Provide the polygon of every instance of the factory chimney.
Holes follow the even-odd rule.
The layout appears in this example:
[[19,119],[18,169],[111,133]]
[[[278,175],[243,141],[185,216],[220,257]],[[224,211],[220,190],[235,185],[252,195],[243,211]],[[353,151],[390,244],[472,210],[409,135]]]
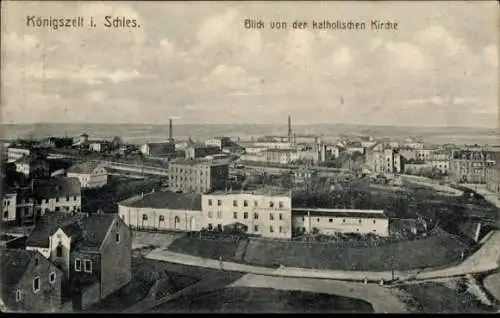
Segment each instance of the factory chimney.
[[291,117],[289,114],[288,119],[288,138],[290,143],[292,143],[292,137],[293,139],[292,130],[291,121]]
[[169,141],[172,141],[173,139],[173,130],[172,123],[173,119],[171,117],[169,120]]

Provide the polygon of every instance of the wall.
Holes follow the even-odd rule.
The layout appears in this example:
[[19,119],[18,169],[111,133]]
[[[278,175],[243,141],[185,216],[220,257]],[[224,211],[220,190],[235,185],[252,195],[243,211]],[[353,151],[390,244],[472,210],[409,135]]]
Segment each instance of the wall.
[[334,217],[332,212],[332,216],[324,216],[316,215],[312,212],[310,216],[304,215],[293,215],[292,220],[293,228],[297,230],[302,227],[305,228],[306,233],[313,233],[313,228],[317,228],[321,234],[331,235],[337,232],[344,233],[357,233],[364,234],[371,233],[383,236],[389,236],[389,220],[386,218],[367,218],[345,217]]
[[[54,264],[59,265],[65,274],[68,279],[70,274],[69,268],[70,264],[71,239],[59,228],[49,239],[49,250],[50,259]],[[57,258],[57,248],[60,244],[62,247],[62,256]]]
[[1,222],[6,222],[15,221],[16,219],[16,199],[17,195],[15,194],[5,194],[2,201],[2,213],[0,217]]
[[[101,257],[102,261],[101,270],[101,298],[105,298],[107,296],[130,282],[132,278],[131,269],[131,261],[132,257],[131,253],[132,243],[132,233],[129,228],[121,219],[117,218],[110,229],[103,243]],[[119,242],[116,241],[116,234],[119,234]]]
[[41,203],[39,203],[41,210],[42,214],[44,214],[46,210],[54,211],[58,210],[62,212],[81,211],[81,196],[70,196],[68,197],[62,197],[58,198],[59,200],[55,198],[51,198],[47,200],[43,199]]
[[[181,210],[160,209],[146,208],[136,208],[119,205],[118,209],[118,213],[121,219],[128,225],[135,227],[139,227],[163,230],[194,231],[199,231],[204,223],[204,220],[201,211]],[[147,215],[147,220],[143,220],[143,214]],[[163,216],[163,221],[160,221],[160,216]],[[194,217],[194,221],[190,220]]]
[[82,308],[80,309],[84,310],[95,304],[100,301],[101,297],[100,296],[100,284],[99,282],[95,282],[95,283],[87,287],[82,291],[81,296],[81,304]]
[[[73,281],[86,281],[92,276],[100,280],[102,275],[101,270],[101,255],[95,252],[85,251],[76,250],[71,252],[69,265],[70,279]],[[91,260],[91,272],[89,273],[84,271],[85,260]],[[75,266],[75,260],[78,259],[81,261],[81,271],[76,271]],[[73,285],[66,286],[70,288],[74,287],[78,289],[76,285],[72,284]]]
[[[210,223],[215,229],[219,224],[222,226],[232,224],[237,222],[244,224],[248,227],[248,233],[260,235],[267,237],[287,238],[291,238],[292,233],[291,210],[291,201],[290,197],[284,196],[273,196],[244,193],[227,193],[229,194],[207,195],[203,195],[202,200],[202,209],[204,217],[204,227],[208,227]],[[270,208],[270,202],[273,202],[274,206]],[[232,202],[236,201],[236,207]],[[283,204],[280,209],[280,202]],[[245,207],[245,201],[248,201]],[[282,219],[280,220],[280,215],[281,213]],[[218,205],[220,200],[221,205]],[[273,218],[271,221],[271,214]]]

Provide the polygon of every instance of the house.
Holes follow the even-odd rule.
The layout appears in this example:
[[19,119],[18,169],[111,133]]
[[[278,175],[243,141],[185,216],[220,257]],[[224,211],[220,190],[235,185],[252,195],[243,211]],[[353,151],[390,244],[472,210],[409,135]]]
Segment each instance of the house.
[[486,188],[490,191],[498,195],[500,194],[500,162],[496,162],[496,164],[486,168],[486,174],[485,178],[486,184]]
[[85,133],[84,133],[80,135],[77,140],[74,141],[73,146],[86,147],[88,146],[89,140],[89,136]]
[[17,195],[14,191],[13,193],[5,193],[2,197],[2,212],[0,220],[2,223],[6,223],[15,222],[16,220],[16,199]]
[[49,211],[56,211],[77,212],[81,211],[81,188],[78,178],[65,177],[67,178],[47,179],[34,179],[32,182],[32,190],[36,205],[36,213],[42,215]]
[[154,143],[146,143],[140,147],[140,152],[145,156],[154,159],[167,160],[175,155],[176,147],[176,143],[168,141],[170,142]]
[[29,156],[32,152],[32,150],[28,148],[20,147],[8,147],[7,152],[7,159],[9,163],[12,162],[14,162],[21,158],[25,156]]
[[80,187],[84,189],[89,188],[98,188],[103,186],[107,184],[108,178],[108,173],[106,165],[96,162],[92,162],[87,162],[76,164],[70,167],[67,172],[67,176],[70,178],[77,178],[80,183]]
[[0,248],[0,258],[2,266],[0,268],[0,284],[2,300],[6,308],[10,312],[56,312],[60,311],[63,305],[62,285],[63,279],[63,274],[60,269],[44,257],[39,252],[19,249],[12,249]]
[[203,223],[201,207],[201,195],[194,193],[178,193],[167,191],[158,191],[130,198],[119,203],[118,206],[118,214],[130,228],[139,228],[182,231],[199,231]]
[[196,159],[201,158],[212,155],[221,153],[222,149],[219,147],[215,145],[211,145],[197,144],[190,142],[186,148],[185,151],[185,159]]
[[65,280],[63,284],[63,295],[72,298],[74,309],[78,311],[86,309],[129,283],[132,279],[131,270],[131,257],[132,235],[130,228],[116,215],[106,214],[78,214],[65,218],[58,214],[58,225],[50,220],[56,218],[47,214],[35,227],[26,244],[28,250],[42,250],[44,256],[61,269]]
[[95,152],[104,152],[108,151],[111,147],[110,148],[110,144],[108,141],[100,140],[92,140],[94,141],[89,141],[89,149]]
[[169,188],[171,191],[192,192],[202,193],[225,188],[226,186],[229,174],[229,164],[227,160],[199,159],[191,160],[179,159],[172,161],[169,165]]
[[43,159],[37,156],[30,155],[28,156],[24,156],[15,161],[16,172],[21,173],[25,176],[29,178],[44,178],[50,176],[50,168],[48,163]]

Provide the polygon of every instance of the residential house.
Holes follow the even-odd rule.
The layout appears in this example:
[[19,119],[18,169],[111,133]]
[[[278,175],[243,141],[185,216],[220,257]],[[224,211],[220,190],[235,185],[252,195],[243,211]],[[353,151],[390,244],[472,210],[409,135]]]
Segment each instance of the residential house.
[[484,184],[486,183],[486,171],[487,167],[493,166],[498,155],[494,153],[483,151],[472,151],[466,150],[464,151],[455,151],[450,160],[450,173],[452,178],[457,182]]
[[82,189],[93,188],[98,188],[103,186],[107,184],[108,180],[108,173],[106,165],[98,162],[93,162],[90,161],[82,163],[76,164],[69,168],[66,175],[70,178],[76,178],[80,181],[80,186]]
[[430,149],[417,148],[415,151],[416,160],[419,161],[425,162],[428,160],[430,160],[432,155],[434,151],[434,149]]
[[36,200],[36,213],[42,215],[49,211],[56,211],[77,212],[81,211],[81,188],[79,178],[73,178],[65,177],[67,178],[47,179],[35,179],[32,183],[32,191],[34,195],[34,199]]
[[229,162],[225,159],[221,160],[207,159],[197,159],[191,160],[179,159],[170,162],[168,169],[169,169],[169,190],[176,192],[192,192],[203,193],[219,189],[225,189],[229,175]]
[[15,161],[16,168],[16,172],[21,173],[28,178],[44,178],[50,176],[50,168],[48,164],[45,160],[40,157],[32,155],[24,156]]
[[2,212],[0,221],[3,223],[11,223],[16,221],[16,211],[17,195],[14,191],[13,193],[5,193],[2,197]]
[[110,142],[102,140],[92,140],[94,141],[89,141],[89,149],[95,152],[100,152],[100,153],[108,151],[111,147]]
[[55,312],[61,311],[63,304],[62,288],[63,274],[61,270],[54,264],[45,258],[39,252],[20,249],[12,249],[0,248],[0,259],[2,266],[0,266],[0,284],[2,300],[6,308],[10,312],[36,312],[40,313]]
[[36,226],[27,242],[27,250],[43,250],[43,255],[61,269],[66,280],[63,286],[63,294],[73,298],[73,307],[77,310],[83,310],[100,301],[129,283],[132,279],[131,270],[131,258],[132,234],[130,229],[117,215],[105,214],[81,215],[77,214],[66,219],[62,218],[60,223],[56,225],[43,220]]

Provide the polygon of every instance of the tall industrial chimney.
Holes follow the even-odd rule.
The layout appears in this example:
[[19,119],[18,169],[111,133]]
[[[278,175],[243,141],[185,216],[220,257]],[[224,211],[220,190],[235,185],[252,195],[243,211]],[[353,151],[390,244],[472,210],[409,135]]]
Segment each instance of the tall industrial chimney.
[[173,139],[173,130],[172,123],[173,119],[171,117],[169,120],[169,141],[172,141]]
[[291,121],[291,117],[289,114],[288,119],[288,135],[289,141],[291,144],[292,140],[292,132]]

